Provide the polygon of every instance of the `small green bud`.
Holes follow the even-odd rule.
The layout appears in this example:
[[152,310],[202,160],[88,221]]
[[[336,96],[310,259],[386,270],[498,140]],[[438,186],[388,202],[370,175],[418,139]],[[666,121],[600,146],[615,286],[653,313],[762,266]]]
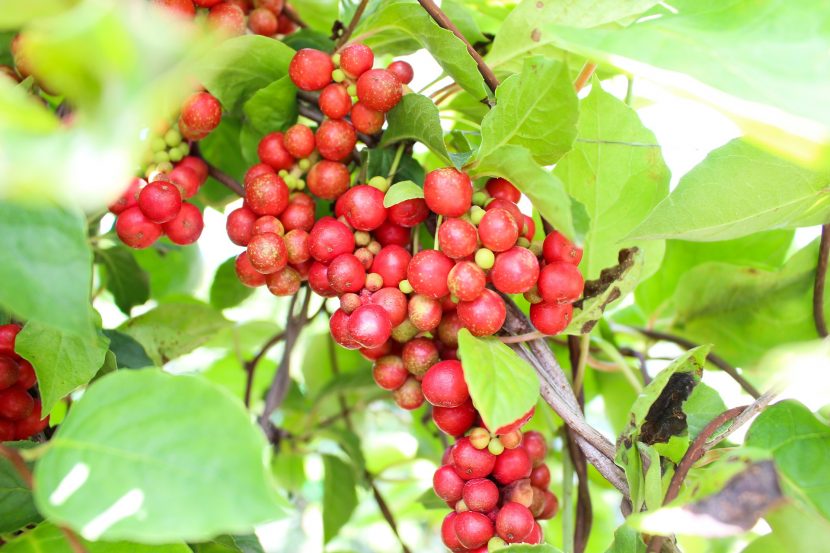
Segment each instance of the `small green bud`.
[[168,160],[167,162],[163,162],[158,164],[156,167],[156,171],[162,172],[165,173],[170,171],[173,169],[173,165]]
[[387,191],[389,187],[389,183],[388,179],[382,176],[376,176],[369,179],[368,184],[373,187],[383,192]]
[[184,157],[181,151],[177,148],[173,148],[168,151],[168,154],[171,161],[175,162],[179,162]]
[[516,245],[524,248],[529,248],[531,243],[530,242],[527,238],[523,237],[519,237],[516,243]]
[[486,248],[480,248],[475,254],[475,261],[478,266],[484,270],[488,270],[493,267],[495,261],[495,257],[494,253],[490,250]]
[[414,290],[412,286],[408,280],[406,279],[405,279],[400,282],[398,286],[401,292],[405,294],[409,294],[413,292]]
[[458,500],[455,506],[455,511],[458,513],[469,511],[469,509],[466,504],[463,500]]
[[182,141],[182,136],[176,129],[171,129],[166,132],[164,136],[164,140],[169,147],[175,147],[179,145]]
[[484,191],[478,191],[473,194],[472,203],[478,206],[483,206],[489,199],[489,194]]
[[542,243],[538,241],[533,241],[530,245],[528,249],[537,257],[541,257],[543,253],[543,248]]
[[487,548],[490,553],[499,549],[505,548],[509,545],[501,537],[495,536],[488,541]]
[[500,455],[505,449],[503,444],[497,439],[493,439],[495,440],[490,440],[487,447],[489,452],[494,455]]
[[296,186],[297,190],[304,190],[306,187],[306,183],[303,179],[299,179],[298,181],[297,179]]
[[336,53],[332,55],[332,58],[331,58],[334,65],[339,67],[341,57],[339,53]]
[[470,213],[470,220],[474,225],[478,225],[481,221],[486,213],[485,210],[478,206],[472,206]]
[[370,242],[367,248],[373,255],[377,255],[381,250],[382,249],[382,245],[378,242],[373,240],[374,241]]
[[160,137],[155,137],[151,139],[150,145],[153,152],[163,151],[167,149],[167,145],[164,139]]
[[161,151],[156,151],[153,157],[154,161],[157,163],[161,163],[169,161],[170,158],[168,153],[165,149]]
[[355,97],[357,96],[357,89],[356,85],[349,85],[347,88],[347,92],[350,96]]
[[278,173],[278,174],[281,178],[285,180],[289,175],[289,173],[287,170],[283,169],[281,169]]
[[332,73],[332,79],[334,82],[341,83],[341,82],[345,81],[346,77],[345,73],[340,69],[335,69]]
[[392,330],[392,338],[399,343],[405,343],[409,341],[413,338],[420,332],[408,318]]
[[298,165],[301,171],[305,172],[309,170],[311,166],[311,161],[308,159],[304,158],[299,160]]

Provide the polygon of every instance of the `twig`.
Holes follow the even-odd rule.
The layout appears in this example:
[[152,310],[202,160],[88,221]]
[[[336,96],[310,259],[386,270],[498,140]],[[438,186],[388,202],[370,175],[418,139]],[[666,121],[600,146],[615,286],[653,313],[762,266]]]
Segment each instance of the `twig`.
[[772,389],[763,394],[740,414],[728,428],[707,442],[707,449],[710,449],[727,438],[739,428],[745,424],[761,411],[766,408],[769,404],[778,394],[780,390]]
[[243,186],[232,177],[211,164],[201,153],[198,142],[194,142],[191,148],[191,154],[203,160],[207,166],[209,175],[242,198],[245,194]]
[[[758,399],[761,394],[755,387],[740,375],[736,368],[714,353],[709,353],[706,359],[711,363],[722,370],[735,380],[742,388],[754,398]],[[627,327],[647,337],[674,343],[688,350],[699,346],[697,344],[684,338],[669,333],[636,327]]]
[[499,81],[490,67],[486,64],[481,56],[466,39],[460,31],[437,5],[431,0],[418,0],[421,5],[439,26],[450,31],[465,44],[470,55],[476,62],[478,69],[491,91],[494,92],[499,85]]
[[814,286],[813,299],[813,312],[816,328],[820,337],[828,337],[828,331],[824,313],[824,297],[827,271],[828,269],[828,259],[830,256],[830,224],[824,224],[822,229],[818,261]]
[[[593,515],[590,491],[588,485],[587,466],[585,454],[577,447],[574,432],[568,427],[567,434],[567,444],[570,458],[578,478],[577,509],[576,523],[574,527],[573,549],[574,553],[584,553],[593,522]],[[584,412],[584,391],[580,383],[585,366],[585,362],[590,344],[590,335],[584,335],[580,337],[574,336],[568,336],[569,354],[575,390],[581,411]]]
[[594,73],[597,67],[595,63],[589,61],[584,64],[582,69],[574,83],[574,88],[576,92],[579,92],[588,82]]
[[253,381],[256,369],[260,361],[274,345],[283,340],[285,336],[285,332],[283,331],[274,336],[265,343],[256,355],[252,359],[245,363],[244,368],[246,372],[246,383],[244,397],[244,403],[246,407],[250,407],[250,403]]
[[338,38],[335,44],[335,51],[339,50],[348,40],[351,36],[366,8],[369,0],[362,0],[358,6],[349,24]]
[[307,28],[308,24],[302,19],[298,13],[293,7],[286,3],[283,8],[283,14],[289,19],[300,27],[303,28]]
[[539,339],[544,339],[546,335],[537,330],[535,330],[528,333],[510,336],[502,336],[498,337],[503,343],[508,344],[513,344],[526,342]]
[[622,347],[619,350],[621,354],[627,357],[632,357],[638,359],[640,370],[644,385],[648,385],[652,380],[648,373],[647,366],[647,359],[644,354],[632,348]]

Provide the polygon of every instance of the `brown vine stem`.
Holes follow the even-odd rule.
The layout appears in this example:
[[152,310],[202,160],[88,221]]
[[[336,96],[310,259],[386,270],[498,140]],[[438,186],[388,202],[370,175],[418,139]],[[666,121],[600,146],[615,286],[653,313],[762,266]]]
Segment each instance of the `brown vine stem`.
[[283,14],[289,19],[300,27],[303,28],[307,28],[308,24],[302,19],[297,11],[293,7],[286,3],[283,8]]
[[[743,389],[755,399],[759,398],[761,394],[753,385],[740,375],[738,370],[721,357],[713,353],[707,354],[707,360],[714,365],[722,370],[735,380]],[[669,333],[638,327],[627,327],[636,332],[653,339],[671,342],[676,344],[688,350],[699,346],[700,345],[686,339]]]
[[499,85],[499,81],[490,67],[486,64],[481,56],[466,39],[460,31],[439,7],[431,0],[419,0],[419,2],[424,9],[439,26],[450,31],[464,43],[469,53],[476,63],[481,74],[490,90],[494,92]]
[[537,330],[535,330],[530,332],[523,334],[511,336],[502,336],[498,337],[503,343],[508,344],[513,344],[526,342],[539,339],[543,339],[547,336]]
[[191,148],[191,154],[203,160],[208,168],[209,175],[226,187],[241,197],[244,197],[244,187],[232,177],[210,163],[202,154],[198,142],[193,142]]
[[250,407],[251,394],[253,381],[257,367],[260,361],[267,353],[270,349],[285,338],[285,332],[283,331],[274,336],[266,342],[258,352],[252,359],[245,363],[246,383],[244,397],[244,403],[246,407]]
[[818,261],[814,286],[813,299],[813,312],[816,329],[820,337],[828,337],[828,330],[824,313],[824,302],[826,279],[828,267],[828,259],[830,256],[830,224],[824,224],[822,228]]
[[[568,452],[578,478],[577,505],[577,513],[573,541],[574,553],[585,553],[593,522],[593,512],[590,491],[588,486],[587,461],[584,454],[576,444],[574,432],[568,427],[567,438]],[[585,359],[588,354],[590,343],[587,339],[589,335],[583,335],[582,337],[568,336],[568,348],[574,386],[581,412],[584,413],[584,390],[576,383],[585,366]]]
[[584,65],[578,76],[574,83],[574,88],[576,92],[579,92],[588,82],[597,69],[597,65],[595,63],[588,61]]
[[356,9],[350,22],[342,34],[338,38],[335,44],[335,51],[340,50],[343,45],[348,41],[361,18],[368,4],[368,0],[362,0]]

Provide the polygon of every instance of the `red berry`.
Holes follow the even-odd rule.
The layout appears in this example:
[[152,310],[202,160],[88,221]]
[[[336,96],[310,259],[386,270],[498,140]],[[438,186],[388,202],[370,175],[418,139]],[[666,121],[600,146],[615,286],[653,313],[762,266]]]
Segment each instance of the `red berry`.
[[248,169],[244,177],[243,182],[246,187],[256,178],[264,174],[271,174],[276,176],[276,171],[269,165],[265,163],[257,163]]
[[150,183],[141,190],[138,199],[138,205],[144,215],[153,222],[161,224],[171,220],[179,213],[182,205],[182,199],[181,194],[176,186],[163,180]]
[[271,233],[254,235],[251,239],[247,247],[248,258],[252,266],[258,271],[263,274],[268,274],[273,273],[283,268],[287,263],[287,255],[283,239],[278,235]]
[[257,149],[257,153],[260,160],[264,163],[270,166],[276,171],[291,169],[295,162],[295,160],[286,148],[284,144],[284,138],[283,133],[275,132],[266,135],[260,142]]
[[195,195],[198,191],[202,183],[197,172],[188,166],[178,165],[167,175],[168,179],[178,188],[181,194],[182,198],[189,198]]
[[248,26],[254,34],[269,36],[276,34],[278,27],[278,22],[277,15],[273,12],[265,8],[258,8],[251,11],[248,16]]
[[468,480],[476,478],[486,478],[492,471],[496,462],[496,456],[491,453],[486,449],[479,450],[472,445],[469,439],[465,437],[459,440],[455,445],[453,452],[453,461],[455,470],[462,479]]
[[280,220],[271,215],[263,215],[265,216],[258,217],[254,223],[252,235],[271,233],[281,236],[285,234],[284,228]]
[[454,264],[452,260],[442,253],[435,250],[422,250],[411,259],[407,273],[407,277],[415,292],[436,299],[440,298],[448,294],[447,277]]
[[469,550],[478,548],[486,544],[494,535],[494,525],[487,515],[473,511],[466,511],[459,514],[455,522],[455,529],[460,543]]
[[457,218],[449,218],[444,220],[438,229],[438,241],[441,251],[451,258],[458,259],[466,257],[474,253],[476,249],[478,241],[478,237],[476,229],[470,222]]
[[327,273],[328,268],[325,264],[315,261],[309,267],[308,278],[309,285],[314,292],[323,297],[331,297],[337,295],[330,286],[328,282]]
[[0,442],[11,441],[16,439],[16,425],[11,421],[0,419]]
[[353,312],[350,316],[348,325],[348,329],[353,339],[361,346],[370,348],[379,346],[388,340],[391,335],[392,327],[389,316],[383,307],[373,304],[364,304]]
[[563,235],[556,231],[552,231],[545,239],[543,243],[543,256],[548,263],[569,263],[574,265],[578,265],[582,258],[583,253],[582,249],[577,247]]
[[393,327],[395,327],[402,323],[407,317],[407,310],[408,304],[406,296],[396,287],[385,287],[372,294],[371,298],[371,302],[384,308],[388,314]]
[[549,264],[542,268],[537,283],[539,293],[545,302],[552,303],[569,303],[577,300],[582,293],[584,282],[582,275],[577,267],[569,263],[558,262]]
[[543,489],[547,489],[550,484],[551,476],[550,471],[547,465],[542,464],[535,468],[534,468],[530,474],[531,485]]
[[466,261],[460,261],[453,267],[448,275],[447,282],[450,293],[463,302],[469,302],[478,299],[482,294],[486,287],[486,276],[483,270],[479,266],[472,262]]
[[224,0],[192,0],[197,6],[207,8],[211,8]]
[[11,357],[3,356],[0,359],[0,389],[6,389],[19,381],[21,375],[20,364]]
[[374,62],[374,54],[370,48],[362,44],[350,44],[340,51],[340,67],[350,78],[358,78],[367,71],[371,69]]
[[404,368],[402,359],[396,355],[387,355],[377,360],[373,367],[373,377],[377,385],[383,389],[391,391],[401,387],[409,375],[408,371]]
[[402,357],[405,368],[412,374],[419,378],[423,377],[432,366],[439,361],[439,355],[437,347],[433,340],[421,337],[413,339],[405,344],[402,350]]
[[527,478],[530,476],[532,468],[531,462],[526,451],[522,447],[517,447],[513,449],[505,449],[501,454],[497,456],[496,462],[491,475],[500,483],[504,485],[508,484],[520,479]]
[[357,95],[359,99],[367,108],[385,113],[395,107],[401,99],[403,91],[401,83],[394,74],[384,69],[370,69],[362,74],[357,82]]
[[524,539],[523,543],[531,544],[533,545],[537,544],[541,544],[543,539],[543,533],[541,528],[538,523],[534,523],[534,527],[530,534]]
[[[403,247],[408,246],[411,238],[411,232],[409,229],[396,224],[388,220],[384,223],[373,232],[375,238],[382,246],[386,247],[392,245],[397,245]],[[387,212],[389,216],[389,209]]]
[[188,245],[196,242],[201,235],[204,227],[204,220],[201,211],[194,205],[187,202],[182,202],[181,209],[176,217],[162,225],[163,230],[170,240],[174,243],[180,245]]
[[199,92],[190,96],[183,105],[179,120],[179,127],[182,134],[187,140],[200,140],[206,136],[218,126],[221,120],[222,108],[218,100],[208,92]]
[[466,482],[458,476],[452,466],[448,465],[444,465],[436,470],[433,476],[433,488],[437,496],[441,499],[449,503],[454,503],[461,499],[463,491]]
[[137,249],[143,249],[152,245],[162,235],[162,227],[148,219],[142,212],[139,207],[135,206],[127,209],[117,217],[115,226],[116,232],[120,239],[128,246]]
[[34,406],[34,400],[27,390],[18,384],[16,384],[0,391],[0,417],[14,421],[24,419],[32,413]]
[[505,251],[514,246],[519,236],[519,229],[515,220],[511,214],[506,210],[498,208],[486,211],[478,227],[479,236],[483,245],[487,248],[495,252],[500,252]]
[[464,325],[474,336],[483,336],[492,335],[500,329],[506,317],[506,308],[504,302],[500,296],[489,289],[485,289],[481,296],[475,300],[459,302],[457,310],[458,315]]
[[310,259],[309,236],[308,232],[301,229],[293,229],[287,232],[283,238],[286,246],[286,252],[288,263],[295,265],[304,263]]
[[521,193],[514,185],[504,178],[490,178],[486,184],[486,190],[491,197],[508,201],[514,203],[518,203],[521,198]]
[[568,326],[572,318],[573,310],[573,304],[565,304],[543,302],[530,305],[529,315],[531,323],[541,332],[548,335],[555,335],[564,331]]
[[19,364],[19,374],[18,383],[24,388],[28,390],[35,386],[37,379],[35,371],[32,365],[28,361],[20,359]]
[[283,142],[284,146],[291,156],[295,158],[305,158],[311,155],[315,148],[315,137],[313,132],[307,125],[297,124],[287,130],[283,138]]
[[292,33],[297,30],[298,26],[293,20],[284,14],[280,14],[278,19],[279,21],[278,34],[287,35]]
[[461,363],[457,361],[441,361],[430,368],[425,375],[422,382],[423,393],[427,401],[434,406],[447,407],[456,407],[461,405],[470,397]]
[[342,119],[347,116],[352,109],[352,101],[346,87],[342,84],[337,83],[333,83],[326,86],[321,92],[318,100],[318,104],[323,114],[332,119]]
[[348,190],[340,199],[343,214],[351,226],[357,230],[366,231],[372,231],[381,225],[387,219],[387,211],[383,204],[384,198],[384,193],[370,185],[358,185]]
[[543,435],[536,431],[529,431],[524,434],[521,446],[527,452],[533,466],[537,467],[544,463],[547,451],[547,447],[545,439]]
[[281,177],[271,173],[265,173],[253,179],[245,188],[245,205],[259,216],[268,215],[279,216],[288,205],[289,189]]
[[422,405],[424,400],[420,387],[420,383],[412,377],[409,377],[402,386],[393,392],[393,397],[398,406],[407,410],[412,410],[416,409]]
[[433,407],[432,414],[433,421],[440,430],[449,435],[454,436],[461,436],[472,427],[478,417],[478,413],[469,399],[461,405],[456,407]]
[[310,233],[310,251],[313,258],[323,263],[328,263],[340,254],[353,252],[355,247],[354,236],[344,224],[330,217],[325,217],[317,221]]
[[315,135],[317,150],[323,158],[333,161],[342,161],[347,159],[351,155],[357,141],[357,137],[354,128],[346,121],[342,120],[326,119],[320,125]]
[[349,292],[358,292],[363,288],[366,278],[366,272],[360,261],[352,253],[342,253],[331,261],[328,268],[327,275],[331,288],[338,294],[343,294]]
[[312,229],[315,221],[315,208],[313,204],[309,205],[301,203],[290,202],[280,216],[280,220],[285,230],[289,232],[292,230],[299,229],[307,232]]
[[414,70],[410,64],[402,60],[398,60],[392,62],[387,68],[388,71],[395,75],[402,84],[409,84],[414,77]]
[[228,216],[226,222],[226,229],[228,236],[232,243],[241,246],[247,246],[248,242],[252,236],[254,224],[258,216],[245,206],[244,206],[232,211]]
[[284,0],[254,0],[255,6],[259,8],[265,8],[271,11],[276,14],[280,14],[283,10],[284,4]]
[[329,55],[319,50],[306,48],[298,51],[292,59],[289,66],[289,74],[291,79],[298,88],[307,91],[314,91],[322,89],[331,82],[331,75],[334,69],[334,66]]
[[331,316],[329,322],[330,332],[334,340],[341,346],[347,349],[357,349],[361,346],[352,338],[348,328],[350,316],[341,309],[337,309]]
[[535,523],[533,516],[529,509],[523,505],[515,502],[507,502],[501,508],[496,518],[496,530],[499,536],[505,541],[509,543],[518,543],[523,541],[532,531]]
[[138,200],[138,196],[141,188],[147,184],[143,179],[137,178],[133,178],[130,182],[128,187],[121,197],[112,204],[108,208],[111,213],[118,215],[127,209],[136,205]]
[[495,288],[503,293],[512,294],[524,293],[535,285],[540,272],[538,260],[530,250],[519,246],[515,246],[510,249],[496,256],[495,264],[490,272],[490,278]]
[[242,284],[248,287],[255,288],[265,284],[265,276],[254,268],[249,259],[247,252],[243,252],[235,259],[235,269],[237,276]]
[[201,186],[206,180],[208,176],[209,169],[205,161],[200,158],[193,156],[186,156],[178,163],[176,167],[187,168],[195,172],[198,177]]
[[0,325],[0,355],[9,356],[17,360],[19,356],[15,352],[14,348],[17,334],[21,331],[21,327],[15,324],[7,324],[3,325]]
[[388,355],[392,354],[395,347],[393,340],[389,340],[381,346],[374,348],[360,348],[359,351],[364,358],[370,361],[374,361]]
[[192,0],[153,0],[154,4],[161,6],[173,13],[177,15],[192,18],[195,14],[195,8]]
[[49,424],[49,416],[41,420],[42,413],[41,400],[34,400],[32,410],[29,415],[15,423],[15,439],[20,440],[25,440],[43,431]]
[[406,200],[388,208],[388,216],[389,220],[398,225],[409,228],[413,227],[424,221],[429,214],[429,209],[423,199],[415,198],[414,199]]
[[455,524],[458,514],[453,511],[448,514],[442,522],[441,533],[442,541],[447,548],[454,552],[459,552],[464,551],[464,547],[459,541],[455,529]]
[[371,267],[371,272],[379,274],[382,277],[384,286],[396,287],[400,282],[406,278],[408,268],[411,258],[409,252],[402,247],[397,245],[390,245],[382,248],[378,254],[374,257]]
[[554,517],[558,510],[558,500],[556,496],[552,492],[545,490],[544,506],[540,515],[539,518],[543,520],[547,520]]
[[532,241],[535,235],[535,231],[536,227],[535,223],[532,217],[523,214],[524,224],[524,233],[521,235],[528,240]]
[[415,294],[410,298],[408,306],[408,313],[409,319],[418,330],[424,332],[429,332],[436,328],[440,323],[443,312],[440,302],[427,296],[420,294]]
[[458,340],[457,336],[459,331],[463,326],[455,310],[449,312],[445,312],[437,330],[437,336],[440,342],[445,346],[451,348],[456,348],[458,345]]
[[471,206],[473,190],[471,181],[468,175],[451,167],[447,167],[432,171],[426,175],[424,182],[424,198],[430,210],[446,217],[459,217],[468,211]]
[[503,209],[510,213],[516,223],[519,230],[519,234],[522,234],[524,222],[524,216],[517,205],[512,202],[502,199],[497,198],[489,200],[484,210],[489,211],[495,209]]
[[302,279],[298,271],[288,265],[276,272],[266,275],[266,283],[269,290],[274,296],[291,296],[297,293],[301,285]]
[[468,509],[479,512],[486,513],[491,511],[496,508],[499,500],[499,489],[491,480],[484,478],[468,480],[464,485],[462,493],[463,500]]
[[310,207],[315,207],[315,202],[312,197],[307,194],[300,192],[294,192],[290,197],[290,204],[297,204]]
[[368,108],[363,102],[357,102],[351,109],[351,120],[354,127],[358,132],[371,135],[379,132],[382,128],[385,121],[385,116],[384,112],[379,111]]
[[348,189],[350,177],[348,169],[344,164],[338,162],[327,160],[321,160],[312,167],[307,175],[306,179],[309,191],[320,198],[327,200],[335,200]]

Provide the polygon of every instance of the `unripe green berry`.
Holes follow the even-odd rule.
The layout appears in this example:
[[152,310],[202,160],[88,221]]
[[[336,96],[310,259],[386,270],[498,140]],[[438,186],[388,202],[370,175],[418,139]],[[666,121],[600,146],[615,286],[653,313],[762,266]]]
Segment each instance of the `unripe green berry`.
[[505,548],[509,545],[501,538],[497,536],[491,538],[487,544],[487,548],[490,553],[499,549]]
[[347,88],[347,92],[350,96],[355,97],[357,96],[357,89],[356,85],[349,85]]
[[542,303],[543,299],[539,293],[538,289],[535,285],[533,288],[524,292],[523,296],[529,303],[533,304]]
[[164,136],[164,140],[169,147],[175,147],[179,145],[182,141],[182,137],[180,133],[175,129],[169,129]]
[[482,450],[488,447],[491,440],[490,432],[481,427],[475,427],[469,432],[468,437],[471,444],[477,449]]
[[530,242],[527,238],[523,237],[519,237],[516,243],[516,245],[524,248],[528,248],[530,246]]
[[460,301],[458,297],[453,294],[451,294],[450,299],[452,302],[457,304]]
[[168,161],[164,162],[160,162],[156,167],[156,171],[162,172],[165,173],[173,170],[173,164]]
[[154,153],[155,152],[163,151],[167,149],[167,145],[165,141],[162,137],[153,137],[150,143],[151,149]]
[[368,232],[364,231],[356,231],[354,234],[355,240],[355,244],[359,246],[368,246],[371,241],[371,236]]
[[377,255],[381,250],[382,249],[382,245],[378,242],[373,240],[374,241],[370,242],[367,248],[373,255]]
[[373,187],[383,192],[387,191],[389,187],[389,183],[388,179],[382,176],[376,176],[369,179],[368,184]]
[[491,454],[495,455],[499,455],[505,450],[504,446],[499,439],[494,439],[489,442],[488,446],[488,450]]
[[180,150],[178,148],[174,148],[168,151],[168,153],[169,157],[172,162],[176,162],[180,161],[184,157]]
[[339,53],[337,53],[332,55],[332,61],[334,65],[339,67],[341,57]]
[[335,69],[332,73],[332,80],[335,82],[340,83],[344,81],[345,81],[346,77],[345,73],[341,70],[339,69]]
[[406,320],[392,330],[391,337],[397,342],[402,344],[408,342],[416,336],[420,332],[408,318]]
[[278,174],[282,179],[286,179],[288,177],[289,173],[287,170],[283,169],[281,169],[278,173]]
[[306,183],[303,179],[299,179],[296,184],[297,191],[298,190],[304,190],[306,187]]
[[538,241],[533,241],[530,245],[528,249],[537,257],[541,257],[543,253],[543,248],[542,243]]
[[493,267],[495,261],[495,257],[494,253],[490,250],[486,248],[480,248],[475,254],[475,261],[478,266],[484,270],[488,270]]
[[168,153],[165,149],[161,151],[156,151],[153,157],[154,161],[157,163],[161,163],[169,161],[170,158]]
[[404,279],[398,285],[401,292],[405,294],[411,294],[414,290],[412,286],[408,280]]
[[473,194],[472,203],[478,206],[483,206],[489,201],[490,197],[488,193],[484,191],[478,191]]
[[303,159],[299,160],[298,165],[301,171],[305,172],[309,170],[311,166],[311,161],[308,159]]
[[470,220],[473,225],[478,225],[483,218],[486,212],[485,210],[478,206],[473,206],[470,211]]

